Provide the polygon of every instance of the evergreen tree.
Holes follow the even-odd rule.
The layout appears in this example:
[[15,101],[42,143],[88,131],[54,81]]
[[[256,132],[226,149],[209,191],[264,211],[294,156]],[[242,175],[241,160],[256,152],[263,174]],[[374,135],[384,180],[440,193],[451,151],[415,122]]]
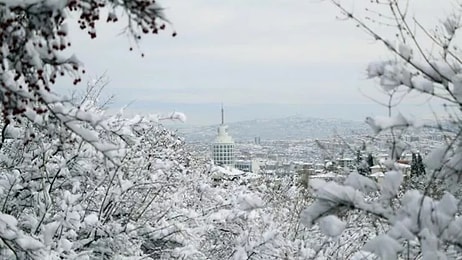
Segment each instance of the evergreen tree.
[[358,164],[361,163],[362,159],[361,152],[360,150],[357,150],[356,157],[356,161]]
[[411,168],[411,175],[413,176],[418,174],[418,169],[419,171],[418,167],[419,169],[417,162],[417,157],[415,153],[412,153]]
[[369,153],[367,159],[367,163],[369,167],[372,167],[374,164],[374,159],[372,155],[372,154]]
[[367,160],[364,160],[361,154],[361,152],[359,149],[357,152],[357,157],[356,159],[357,163],[357,167],[358,173],[362,175],[366,175],[370,174],[371,170],[370,169],[371,166],[369,160],[370,153],[369,156],[368,155]]
[[420,175],[424,175],[426,174],[425,165],[423,163],[422,158],[420,154],[418,154],[416,160],[417,164],[416,162],[417,168],[417,173]]

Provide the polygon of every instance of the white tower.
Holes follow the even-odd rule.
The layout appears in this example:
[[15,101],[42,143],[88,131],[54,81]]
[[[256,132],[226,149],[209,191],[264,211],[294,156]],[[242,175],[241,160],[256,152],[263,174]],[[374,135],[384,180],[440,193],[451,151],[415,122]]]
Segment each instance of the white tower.
[[217,137],[212,145],[212,149],[213,159],[215,165],[226,166],[234,167],[235,163],[234,148],[234,141],[227,131],[227,127],[224,123],[224,110],[222,105],[221,112],[221,125],[219,125],[218,129]]

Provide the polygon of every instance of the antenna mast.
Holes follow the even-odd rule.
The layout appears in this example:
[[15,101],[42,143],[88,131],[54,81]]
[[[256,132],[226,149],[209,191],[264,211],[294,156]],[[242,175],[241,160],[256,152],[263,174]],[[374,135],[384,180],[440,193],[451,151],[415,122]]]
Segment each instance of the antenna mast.
[[221,124],[224,125],[224,110],[223,105],[222,103],[221,110]]

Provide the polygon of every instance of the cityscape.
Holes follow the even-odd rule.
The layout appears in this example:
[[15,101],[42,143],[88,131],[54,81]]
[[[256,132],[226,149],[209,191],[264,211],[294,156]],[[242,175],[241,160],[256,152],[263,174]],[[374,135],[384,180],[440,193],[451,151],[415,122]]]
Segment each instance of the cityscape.
[[[333,119],[325,120],[299,117],[265,120],[268,126],[268,121],[273,121],[272,129],[259,125],[262,120],[255,120],[255,126],[250,126],[248,122],[238,122],[233,124],[237,129],[230,128],[225,121],[224,108],[221,107],[221,122],[216,128],[216,137],[211,139],[209,135],[204,135],[203,127],[196,129],[181,129],[180,132],[184,133],[187,144],[195,155],[206,161],[210,161],[216,166],[221,166],[223,172],[231,175],[223,178],[235,178],[240,175],[244,176],[250,173],[260,175],[289,176],[297,177],[301,174],[307,174],[312,178],[332,178],[345,176],[358,168],[361,160],[371,156],[372,160],[368,166],[370,175],[377,178],[382,177],[386,170],[384,162],[390,158],[391,145],[390,143],[393,138],[390,134],[383,134],[375,136],[373,132],[365,122],[350,122],[339,119]],[[451,132],[443,132],[436,128],[423,128],[403,131],[399,137],[403,147],[398,161],[409,175],[411,166],[413,154],[425,156],[452,136]],[[281,136],[278,140],[277,133],[287,132],[287,128],[300,127],[300,120],[316,123],[318,127],[322,127],[321,132],[332,134],[319,138],[311,137],[302,131],[292,133],[288,136]],[[261,136],[257,135],[252,139],[247,135],[255,129],[262,129],[262,132],[273,132],[276,133],[262,140]],[[238,133],[248,133],[241,136],[233,135],[233,130]],[[338,135],[334,129],[343,129],[342,133]],[[285,121],[279,125],[277,121]],[[195,131],[203,134],[198,136]],[[293,126],[289,123],[292,119]]]

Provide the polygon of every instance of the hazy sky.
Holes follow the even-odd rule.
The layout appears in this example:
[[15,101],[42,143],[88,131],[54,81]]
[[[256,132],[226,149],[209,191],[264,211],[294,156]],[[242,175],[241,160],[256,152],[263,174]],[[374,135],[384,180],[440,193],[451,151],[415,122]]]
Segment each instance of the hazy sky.
[[[94,41],[76,28],[72,37],[74,51],[83,62],[88,72],[86,77],[106,74],[110,81],[105,93],[115,95],[114,109],[134,101],[129,109],[136,112],[152,113],[178,110],[187,113],[190,124],[218,123],[220,102],[227,107],[228,120],[235,121],[246,119],[283,116],[296,114],[318,117],[341,117],[360,120],[366,116],[385,111],[363,94],[383,99],[374,82],[366,79],[365,69],[368,62],[388,57],[383,47],[357,28],[353,23],[337,19],[339,11],[327,1],[297,0],[273,0],[263,1],[235,0],[231,1],[201,0],[170,0],[159,2],[166,8],[165,13],[179,35],[173,39],[170,35],[172,27],[159,36],[147,35],[140,44],[140,50],[129,51],[130,43],[128,38],[120,34],[123,24],[109,25],[102,23],[97,26],[98,38]],[[437,5],[428,0],[419,0],[418,10],[425,14]],[[406,102],[414,105],[422,102],[411,95]],[[363,8],[352,3],[348,6],[361,12]],[[409,106],[411,112],[416,105]],[[146,56],[141,59],[141,51]]]

